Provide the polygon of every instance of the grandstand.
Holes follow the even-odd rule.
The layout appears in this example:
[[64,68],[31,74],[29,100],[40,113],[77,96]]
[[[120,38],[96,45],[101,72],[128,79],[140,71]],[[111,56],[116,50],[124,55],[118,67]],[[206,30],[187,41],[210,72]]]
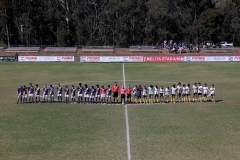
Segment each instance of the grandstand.
[[158,53],[162,52],[162,49],[158,47],[154,46],[130,46],[129,48],[130,52],[150,52],[150,53],[154,52],[158,52]]
[[113,53],[115,51],[115,47],[113,46],[83,46],[82,49],[83,54],[85,52],[93,52],[91,53],[96,52],[109,52]]
[[75,53],[77,51],[77,47],[46,47],[44,50],[44,52],[49,53]]
[[25,52],[30,53],[28,52],[32,53],[36,53],[39,52],[40,48],[41,47],[10,47],[6,49],[5,52]]

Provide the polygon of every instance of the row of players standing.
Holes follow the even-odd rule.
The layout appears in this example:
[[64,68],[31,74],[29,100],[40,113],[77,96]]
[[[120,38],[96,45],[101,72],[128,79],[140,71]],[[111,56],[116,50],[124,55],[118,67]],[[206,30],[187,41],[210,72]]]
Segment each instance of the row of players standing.
[[[96,88],[94,86],[90,87],[86,84],[83,87],[81,83],[79,83],[79,86],[75,89],[74,85],[72,85],[70,89],[67,84],[64,89],[59,83],[56,88],[57,92],[57,102],[62,103],[63,101],[63,94],[66,101],[64,102],[69,103],[71,97],[71,103],[75,103],[76,101],[76,95],[78,98],[77,102],[80,103],[94,103],[94,102],[98,103],[102,102],[101,99],[103,99],[105,103],[109,102],[113,102],[111,100],[112,90],[109,84],[105,90],[104,86],[101,86],[101,89],[97,83]],[[35,89],[31,82],[27,88],[26,85],[24,85],[19,87],[17,92],[18,96],[17,104],[18,103],[28,103],[26,102],[33,103],[40,103],[41,98],[42,96],[42,101],[43,103],[48,102],[55,102],[55,91],[54,93],[55,88],[51,85],[47,87],[46,83],[43,88],[40,88],[37,83],[35,86]],[[42,95],[41,96],[41,91],[43,91]],[[114,97],[114,101],[115,103],[115,99]]]
[[133,96],[132,99],[134,104],[135,103],[163,103],[174,102],[172,103],[181,102],[205,102],[207,101],[209,96],[213,97],[212,98],[212,102],[215,102],[215,87],[213,83],[209,89],[206,83],[205,83],[203,87],[199,81],[198,85],[196,82],[191,88],[190,84],[185,85],[185,84],[181,85],[181,83],[178,83],[178,85],[173,84],[171,88],[167,87],[164,90],[163,86],[160,87],[151,85],[148,87],[145,86],[141,87],[141,85],[136,85],[132,90],[129,85],[125,90],[123,86],[120,90],[121,94],[121,103],[125,98],[125,91],[127,94],[127,102],[131,102],[131,92]]
[[[209,89],[206,83],[202,87],[201,83],[195,83],[191,88],[190,84],[187,85],[178,83],[177,87],[174,83],[170,90],[168,86],[164,89],[162,85],[161,87],[150,85],[149,87],[137,85],[131,89],[130,85],[125,89],[123,85],[120,89],[116,82],[111,88],[109,84],[106,89],[102,84],[101,88],[97,83],[96,87],[89,87],[86,83],[83,87],[81,82],[75,90],[74,85],[69,89],[67,84],[64,89],[59,83],[56,89],[57,89],[57,95],[59,104],[63,101],[62,96],[64,91],[65,102],[68,103],[70,102],[69,98],[71,97],[71,103],[76,103],[76,96],[78,97],[77,102],[80,103],[118,103],[119,99],[119,92],[120,94],[120,102],[123,103],[152,103],[177,102],[198,102],[207,101],[207,96],[212,96],[212,101],[215,102],[215,88],[213,84]],[[25,85],[18,88],[18,99],[17,103],[26,103],[27,101],[31,103],[36,102],[34,103],[40,102],[40,96],[43,102],[54,102],[54,88],[51,84],[48,88],[45,84],[41,90],[39,87],[37,83],[35,89],[31,82],[27,88]],[[41,97],[40,93],[42,89],[43,93]],[[191,89],[192,91],[192,101],[191,98]],[[35,93],[35,102],[34,99],[34,91]],[[111,100],[113,96],[113,101]]]

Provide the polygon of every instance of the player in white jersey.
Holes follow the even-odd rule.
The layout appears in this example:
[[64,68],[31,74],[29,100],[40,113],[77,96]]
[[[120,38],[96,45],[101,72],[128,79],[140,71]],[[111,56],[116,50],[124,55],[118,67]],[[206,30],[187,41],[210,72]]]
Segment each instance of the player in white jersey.
[[168,86],[166,89],[165,87],[165,99],[167,103],[169,102],[169,98],[170,90]]
[[198,101],[201,102],[202,102],[202,96],[203,88],[200,82],[198,84]]
[[143,97],[143,103],[147,103],[147,87],[145,86],[144,85],[142,93]]
[[180,82],[179,81],[177,88],[177,101],[181,102],[182,94],[182,87]]
[[164,89],[162,85],[159,90],[160,99],[160,103],[164,103]]
[[133,97],[132,95],[133,98],[132,101],[133,103],[137,103],[137,86],[136,84],[134,88],[133,86],[132,93]]
[[186,102],[186,86],[187,85],[183,84],[182,91],[182,101],[185,102]]
[[197,101],[198,97],[198,88],[197,83],[194,83],[193,87],[192,85],[193,93],[193,102]]
[[205,83],[203,88],[203,92],[204,102],[207,102],[208,88],[207,84]]
[[174,83],[171,89],[172,96],[171,101],[171,102],[176,103],[176,93],[177,89],[175,84]]
[[154,90],[153,85],[149,85],[151,86],[146,89],[148,89],[149,103],[153,103],[153,98]]
[[191,97],[190,95],[191,91],[190,85],[189,83],[186,87],[186,102],[191,102]]
[[159,91],[159,89],[157,85],[154,87],[154,103],[158,103]]
[[210,90],[210,94],[212,98],[212,102],[216,103],[214,102],[216,102],[215,99],[215,87],[213,83],[211,88],[210,86],[209,92]]

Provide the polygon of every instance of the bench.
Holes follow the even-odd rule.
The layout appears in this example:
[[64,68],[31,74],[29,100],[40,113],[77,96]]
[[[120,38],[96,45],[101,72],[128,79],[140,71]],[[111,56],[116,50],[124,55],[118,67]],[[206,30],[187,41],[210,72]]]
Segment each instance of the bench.
[[154,52],[158,52],[158,53],[162,52],[162,49],[158,48],[155,46],[130,46],[129,48],[131,53],[132,52],[150,52],[150,53]]
[[77,51],[77,47],[46,47],[44,50],[44,52],[49,53],[47,52],[54,53],[52,52],[57,53],[55,52],[60,53],[75,53]]
[[113,53],[115,50],[114,46],[83,46],[82,49],[83,54],[85,52],[93,52],[91,53],[96,52],[109,52]]
[[11,47],[9,48],[8,48],[4,51],[7,52],[34,52],[32,53],[36,52],[35,53],[39,52],[40,48],[41,47]]
[[217,53],[233,53],[231,52],[236,53],[237,53],[237,51],[234,47],[232,48],[225,47],[223,48],[205,48],[204,51],[208,53],[214,53],[212,52]]

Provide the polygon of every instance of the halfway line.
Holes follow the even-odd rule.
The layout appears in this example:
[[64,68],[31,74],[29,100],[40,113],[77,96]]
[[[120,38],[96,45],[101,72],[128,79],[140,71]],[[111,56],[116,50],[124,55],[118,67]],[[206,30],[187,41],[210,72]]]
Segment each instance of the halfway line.
[[[130,140],[129,129],[128,114],[128,107],[126,103],[125,105],[125,110],[126,124],[126,132],[127,144],[127,148],[128,160],[131,160],[130,144]],[[124,62],[122,65],[123,74],[123,78],[124,86],[126,89],[126,82],[125,75]]]

